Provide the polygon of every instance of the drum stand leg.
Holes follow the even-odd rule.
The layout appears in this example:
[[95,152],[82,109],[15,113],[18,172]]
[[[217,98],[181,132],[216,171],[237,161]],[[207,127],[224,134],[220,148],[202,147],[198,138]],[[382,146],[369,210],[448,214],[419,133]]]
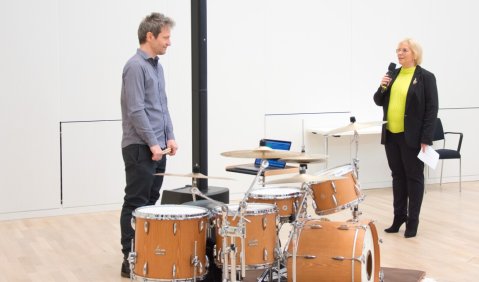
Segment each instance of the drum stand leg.
[[131,242],[131,251],[128,256],[128,260],[130,267],[130,279],[132,282],[135,278],[134,270],[136,262],[136,255],[134,243],[134,239],[132,239]]

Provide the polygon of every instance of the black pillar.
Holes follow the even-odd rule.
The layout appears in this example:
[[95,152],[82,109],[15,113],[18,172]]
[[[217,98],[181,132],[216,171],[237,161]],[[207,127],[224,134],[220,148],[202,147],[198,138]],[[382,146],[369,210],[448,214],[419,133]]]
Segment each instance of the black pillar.
[[[191,21],[192,67],[192,159],[192,171],[200,172],[208,176],[208,141],[207,137],[208,133],[207,124],[207,27],[206,0],[191,0]],[[207,179],[198,179],[198,187],[200,191],[207,191],[208,184]]]

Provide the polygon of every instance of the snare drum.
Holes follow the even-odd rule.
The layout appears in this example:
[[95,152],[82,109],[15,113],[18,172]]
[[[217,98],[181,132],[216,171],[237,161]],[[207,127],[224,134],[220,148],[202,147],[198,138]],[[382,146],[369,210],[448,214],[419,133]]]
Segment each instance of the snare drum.
[[190,281],[203,278],[207,274],[208,260],[206,256],[206,239],[209,216],[210,214],[206,208],[182,205],[161,205],[159,206],[148,206],[137,208],[133,213],[132,223],[135,229],[134,262],[133,275],[144,279],[143,281],[173,280]]
[[[236,246],[237,253],[236,258],[236,268],[240,270],[241,264],[241,256],[245,257],[246,270],[269,268],[274,263],[275,255],[275,249],[277,242],[276,223],[278,211],[276,206],[271,204],[253,203],[248,203],[244,213],[247,220],[245,223],[246,228],[245,245],[245,253],[242,255],[242,246],[240,237],[227,236],[227,246],[232,245],[231,239],[233,239]],[[216,231],[215,262],[220,268],[223,264],[223,237],[221,233],[223,225],[223,215],[220,206],[213,211]],[[230,227],[238,227],[239,213],[234,220],[232,219],[238,210],[239,204],[229,204],[227,218]]]
[[[380,254],[376,227],[372,221],[362,221],[354,223],[350,222],[338,222],[314,220],[308,220],[300,231],[298,242],[296,261],[296,281],[349,281],[376,282],[380,281]],[[292,265],[293,259],[293,242],[291,241],[288,247],[287,256],[287,265],[288,281],[292,281],[293,275]]]
[[312,184],[311,187],[313,196],[315,210],[316,214],[321,215],[329,214],[337,212],[355,205],[363,200],[363,196],[360,190],[359,184],[355,175],[353,165],[346,165],[337,167],[318,174],[318,176],[345,177],[344,179],[330,180]]
[[291,222],[293,217],[296,213],[302,199],[303,192],[299,188],[287,187],[276,187],[272,188],[266,188],[254,190],[251,192],[248,198],[248,202],[261,203],[266,203],[273,204],[277,206],[281,222]]

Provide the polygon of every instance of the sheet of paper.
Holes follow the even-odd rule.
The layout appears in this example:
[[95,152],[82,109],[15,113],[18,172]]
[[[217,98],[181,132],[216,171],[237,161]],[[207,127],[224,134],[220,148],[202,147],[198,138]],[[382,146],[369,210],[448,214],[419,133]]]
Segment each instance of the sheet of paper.
[[425,151],[424,153],[421,149],[417,157],[432,169],[434,170],[435,169],[439,159],[439,155],[431,146],[427,146]]

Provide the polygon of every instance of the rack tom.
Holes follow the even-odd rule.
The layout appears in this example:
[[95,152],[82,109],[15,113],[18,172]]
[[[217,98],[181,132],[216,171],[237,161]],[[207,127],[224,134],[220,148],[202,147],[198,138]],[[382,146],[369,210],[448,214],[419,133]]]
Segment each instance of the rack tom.
[[342,179],[330,180],[311,184],[312,195],[313,193],[314,206],[316,214],[323,215],[334,213],[353,206],[357,204],[363,200],[363,196],[352,165],[344,165],[339,167],[333,168],[318,174],[320,176],[343,177]]
[[301,202],[304,193],[298,188],[292,187],[272,187],[270,188],[265,188],[254,190],[249,194],[248,198],[248,202],[257,203],[267,203],[272,204],[277,206],[279,215],[281,222],[289,222],[293,221],[295,215]]

